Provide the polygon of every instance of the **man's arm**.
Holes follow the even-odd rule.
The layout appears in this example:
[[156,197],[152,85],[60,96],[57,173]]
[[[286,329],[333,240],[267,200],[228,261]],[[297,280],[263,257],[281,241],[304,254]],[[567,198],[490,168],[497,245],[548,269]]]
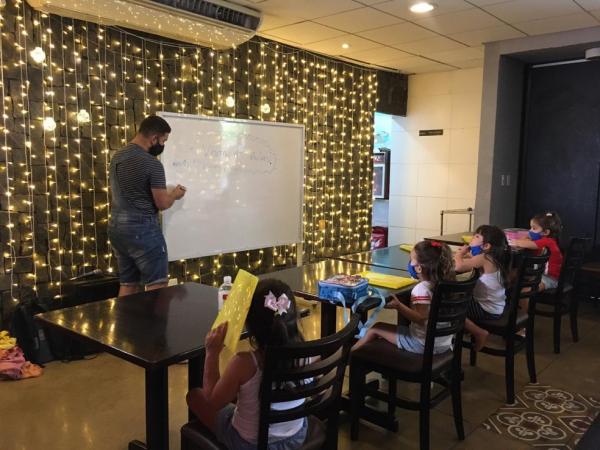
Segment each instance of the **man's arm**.
[[174,188],[170,189],[157,189],[153,188],[151,189],[153,197],[154,202],[156,206],[159,210],[165,210],[171,207],[176,200],[181,199],[185,195],[186,189],[182,185],[178,185]]

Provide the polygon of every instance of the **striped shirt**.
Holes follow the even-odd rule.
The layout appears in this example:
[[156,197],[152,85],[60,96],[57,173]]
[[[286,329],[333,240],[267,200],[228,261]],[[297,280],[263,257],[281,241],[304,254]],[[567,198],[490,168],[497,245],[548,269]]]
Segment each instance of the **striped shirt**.
[[[155,215],[159,210],[155,205],[151,189],[166,189],[165,173],[162,163],[155,157],[136,144],[129,144],[114,155],[111,161],[111,173],[116,173],[118,184],[121,194],[121,202],[124,208],[137,210],[140,214]],[[113,203],[116,203],[114,198],[116,194],[113,189]]]

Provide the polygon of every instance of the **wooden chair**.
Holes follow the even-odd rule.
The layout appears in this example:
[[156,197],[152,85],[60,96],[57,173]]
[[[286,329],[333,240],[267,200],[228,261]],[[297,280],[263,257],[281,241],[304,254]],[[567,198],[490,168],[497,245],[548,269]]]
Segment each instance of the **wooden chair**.
[[[377,299],[369,299],[353,314],[349,323],[336,334],[317,340],[277,347],[268,347],[266,351],[259,398],[260,404],[260,413],[257,449],[267,449],[269,424],[289,421],[305,417],[308,417],[308,432],[302,450],[337,449],[338,418],[341,402],[341,393],[345,371],[353,338],[357,331],[361,315],[379,303]],[[181,450],[227,450],[203,424],[196,420],[181,427]],[[305,398],[304,404],[291,410],[271,410],[271,403],[287,402]],[[297,360],[312,361],[300,367],[292,367]],[[291,382],[295,385],[293,389],[288,388]],[[303,383],[308,379],[313,379],[308,383]],[[326,419],[326,423],[320,419]]]
[[[478,320],[474,321],[478,326],[486,330],[491,334],[502,337],[505,344],[504,348],[494,348],[486,346],[480,351],[484,353],[505,358],[506,399],[508,404],[515,403],[514,374],[514,355],[524,349],[526,350],[529,375],[531,383],[537,382],[535,365],[534,342],[535,296],[539,288],[539,284],[547,262],[550,255],[546,254],[540,256],[523,256],[520,261],[517,272],[516,278],[511,289],[507,289],[507,303],[503,315],[497,320]],[[473,349],[473,340],[464,342],[464,346],[470,349],[470,365],[475,367],[477,354]],[[529,306],[527,312],[519,310],[519,302],[520,298],[529,298]],[[526,336],[521,336],[516,333],[524,329],[526,330]]]
[[[402,350],[395,345],[381,339],[366,344],[352,353],[350,369],[351,409],[352,420],[351,431],[352,440],[358,439],[360,418],[364,419],[393,431],[397,431],[397,424],[394,409],[398,406],[420,412],[420,445],[422,450],[429,449],[429,424],[430,410],[450,394],[452,398],[455,425],[459,439],[464,439],[460,385],[462,376],[461,371],[461,360],[462,338],[467,308],[477,278],[473,277],[465,282],[442,282],[436,286],[431,303],[425,342],[425,349],[423,355]],[[396,391],[397,380],[420,384],[420,397],[418,401],[397,398]],[[454,348],[442,354],[433,354],[435,337],[455,335]],[[366,375],[371,372],[378,372],[389,381],[389,387],[387,392],[380,391],[378,386],[366,385]],[[365,405],[367,395],[387,402],[387,414],[375,410]],[[444,387],[441,392],[432,398],[430,386],[433,381]]]
[[573,238],[570,243],[565,255],[557,287],[540,292],[536,297],[536,314],[543,317],[553,317],[553,339],[554,353],[560,353],[561,320],[563,315],[569,314],[572,336],[574,343],[579,341],[577,318],[579,298],[576,291],[575,286],[576,278],[584,261],[587,249],[591,241],[589,238]]

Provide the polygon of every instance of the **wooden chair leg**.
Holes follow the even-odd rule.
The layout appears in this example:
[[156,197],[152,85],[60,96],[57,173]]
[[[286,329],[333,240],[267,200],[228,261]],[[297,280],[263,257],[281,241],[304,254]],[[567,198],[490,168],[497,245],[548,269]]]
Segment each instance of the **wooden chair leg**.
[[530,320],[530,323],[528,324],[526,336],[526,354],[527,364],[530,381],[532,383],[537,383],[537,379],[535,363],[534,340],[534,328],[533,321]]
[[465,439],[462,409],[461,386],[461,375],[460,370],[453,370],[451,385],[450,387],[451,389],[452,401],[454,420],[456,430],[459,440],[463,440]]
[[469,355],[469,360],[470,366],[476,366],[477,357],[477,353],[474,349],[475,342],[473,337],[471,335],[470,342],[471,340],[471,345]]
[[578,310],[579,296],[575,293],[571,295],[569,309],[572,338],[574,342],[579,342],[578,325],[577,317],[578,315]]
[[335,450],[333,449],[337,449],[338,445],[339,412],[341,407],[341,401],[337,401],[333,406],[333,409],[327,420],[327,426],[326,435],[325,448]]
[[390,424],[395,422],[395,418],[396,403],[397,391],[397,383],[395,378],[391,377],[388,380],[388,419]]
[[507,404],[511,404],[515,403],[514,380],[514,336],[507,337],[506,347],[505,368],[506,390]]
[[553,339],[554,353],[559,354],[560,352],[561,325],[561,304],[558,302],[556,302],[554,307],[553,324]]
[[364,393],[365,375],[363,370],[355,363],[351,363],[350,368],[350,389],[351,411],[351,440],[358,440],[359,434],[360,416],[360,412],[364,406]]
[[430,416],[430,408],[431,384],[430,380],[421,381],[421,391],[420,400],[421,406],[419,412],[419,424],[420,446],[420,450],[429,450]]

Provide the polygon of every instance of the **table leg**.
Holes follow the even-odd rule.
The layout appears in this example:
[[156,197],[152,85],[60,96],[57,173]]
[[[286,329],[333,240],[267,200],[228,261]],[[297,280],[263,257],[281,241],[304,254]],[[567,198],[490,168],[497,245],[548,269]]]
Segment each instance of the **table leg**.
[[[203,383],[203,376],[205,355],[203,354],[196,357],[188,359],[188,390],[192,390],[194,388],[201,387]],[[188,409],[188,420],[191,421],[196,418],[195,417],[194,413]]]
[[334,304],[327,302],[321,302],[321,337],[325,337],[334,334],[336,331],[336,316],[337,308]]
[[146,403],[146,443],[145,445],[139,441],[132,441],[129,445],[129,450],[138,450],[142,449],[153,450],[169,450],[169,444],[168,400],[168,367],[161,367],[154,369],[146,369],[145,375]]

